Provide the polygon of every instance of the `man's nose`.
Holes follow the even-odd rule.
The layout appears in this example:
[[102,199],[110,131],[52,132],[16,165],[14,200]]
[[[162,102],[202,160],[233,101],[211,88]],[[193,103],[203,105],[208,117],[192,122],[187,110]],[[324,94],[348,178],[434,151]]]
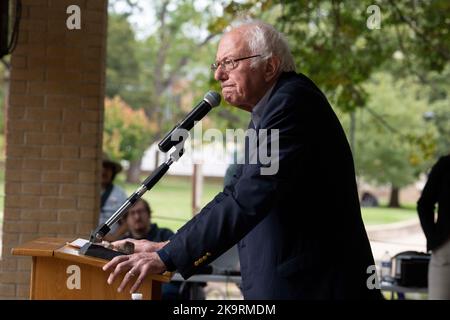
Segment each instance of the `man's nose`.
[[214,77],[217,81],[222,81],[227,80],[228,76],[229,75],[225,72],[224,72],[222,67],[220,66],[215,70]]

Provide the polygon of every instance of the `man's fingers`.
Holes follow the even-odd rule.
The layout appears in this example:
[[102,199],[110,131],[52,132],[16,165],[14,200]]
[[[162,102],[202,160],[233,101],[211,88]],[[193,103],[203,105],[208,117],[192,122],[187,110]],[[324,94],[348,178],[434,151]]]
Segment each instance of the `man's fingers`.
[[148,275],[150,267],[149,264],[144,264],[139,271],[139,275],[138,275],[136,280],[130,290],[130,294],[131,294],[137,291],[141,285],[147,275]]
[[131,294],[137,291],[141,285],[145,278],[146,274],[146,272],[141,272],[137,278],[134,284],[131,288],[130,290],[130,294]]
[[129,260],[119,263],[115,268],[115,269],[110,275],[107,281],[109,283],[107,284],[112,284],[117,276],[120,274],[129,270],[133,267],[133,261]]
[[118,256],[114,258],[109,262],[102,267],[103,270],[109,272],[107,271],[111,271],[114,268],[120,263],[129,259],[130,258],[126,255],[121,255],[123,256]]
[[118,292],[122,292],[127,285],[131,282],[133,283],[130,290],[130,293],[136,292],[143,282],[146,276],[150,273],[158,273],[159,268],[158,261],[155,257],[156,254],[152,253],[138,253],[126,256],[120,256],[113,259],[113,260],[103,267],[104,270],[110,270],[110,274],[107,280],[108,284],[112,284],[119,274],[127,272],[124,276],[118,288]]
[[137,268],[133,267],[135,268],[130,269],[125,275],[122,281],[117,290],[117,291],[121,293],[131,279],[132,281],[134,277],[135,279],[139,274]]

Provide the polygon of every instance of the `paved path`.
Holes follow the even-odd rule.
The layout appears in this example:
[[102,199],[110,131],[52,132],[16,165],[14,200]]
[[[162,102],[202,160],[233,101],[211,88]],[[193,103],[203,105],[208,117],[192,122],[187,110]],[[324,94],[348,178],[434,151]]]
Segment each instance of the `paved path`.
[[380,241],[370,241],[372,250],[375,260],[379,261],[387,250],[391,256],[403,251],[408,251],[410,250],[415,251],[426,252],[426,240],[423,233],[417,233],[404,237],[395,239],[387,239]]
[[369,227],[367,228],[373,254],[376,261],[379,261],[387,250],[392,257],[399,252],[412,250],[415,251],[426,252],[426,239],[420,227],[418,218],[397,224],[393,227],[393,223],[389,228],[391,229],[387,232],[373,232],[373,227]]

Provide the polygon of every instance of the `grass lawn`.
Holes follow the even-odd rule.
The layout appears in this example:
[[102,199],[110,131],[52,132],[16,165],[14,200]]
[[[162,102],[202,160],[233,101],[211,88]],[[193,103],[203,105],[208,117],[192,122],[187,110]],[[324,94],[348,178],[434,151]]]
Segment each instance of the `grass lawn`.
[[392,223],[410,219],[417,217],[417,213],[415,208],[411,208],[407,207],[403,208],[396,208],[378,207],[376,208],[361,208],[363,219],[365,224],[368,225],[381,224]]

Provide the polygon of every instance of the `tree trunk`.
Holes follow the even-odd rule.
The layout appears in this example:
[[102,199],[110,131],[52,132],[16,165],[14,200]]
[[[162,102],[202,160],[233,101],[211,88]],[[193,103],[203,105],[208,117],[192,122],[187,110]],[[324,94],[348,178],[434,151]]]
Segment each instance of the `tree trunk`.
[[388,207],[393,208],[398,208],[400,207],[399,194],[400,188],[393,186],[391,188],[390,198],[389,202]]
[[127,172],[126,181],[129,183],[139,183],[140,181],[140,176],[141,172],[140,168],[141,166],[142,158],[140,158],[137,160],[130,161],[130,165],[128,170]]

